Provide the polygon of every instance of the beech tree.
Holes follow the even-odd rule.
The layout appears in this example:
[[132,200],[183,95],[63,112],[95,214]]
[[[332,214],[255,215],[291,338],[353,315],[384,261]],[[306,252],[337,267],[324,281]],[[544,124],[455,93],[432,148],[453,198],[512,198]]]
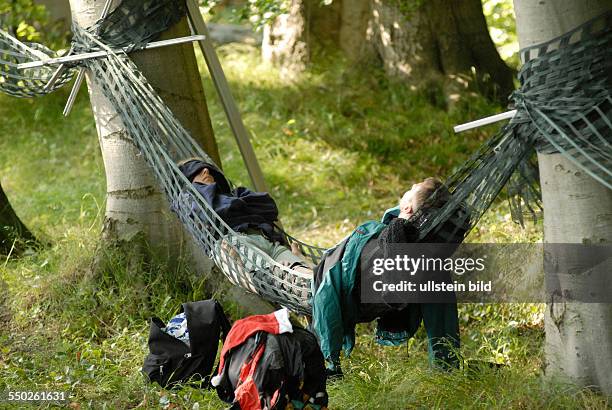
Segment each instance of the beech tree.
[[313,49],[332,45],[341,49],[350,60],[364,62],[381,61],[388,74],[416,85],[426,85],[430,80],[439,81],[457,74],[471,73],[473,67],[483,92],[505,102],[508,94],[514,89],[513,72],[500,57],[490,37],[480,0],[454,0],[450,2],[441,0],[415,1],[379,0],[335,0],[328,6],[321,5],[320,0],[291,0],[288,11],[265,28],[262,49],[263,58],[281,66],[283,74],[289,77],[303,69],[311,57]]
[[[176,258],[184,247],[185,235],[177,219],[170,211],[165,196],[161,191],[153,173],[134,145],[117,113],[98,87],[88,79],[88,87],[106,173],[107,195],[103,234],[104,241],[125,245],[125,249],[142,248],[145,244],[158,255],[163,255],[169,260]],[[185,44],[133,53],[132,58],[161,97],[186,128],[203,146],[213,159],[220,162],[192,44]],[[84,27],[90,26],[100,17],[105,0],[70,0],[74,22]],[[162,39],[190,35],[186,18],[164,33]]]
[[[107,189],[106,209],[102,237],[102,245],[118,247],[130,256],[135,250],[137,257],[155,254],[158,258],[165,259],[170,266],[181,256],[187,257],[199,273],[209,275],[209,289],[219,289],[223,284],[227,284],[222,275],[212,270],[213,264],[203,253],[170,210],[168,202],[149,166],[138,152],[116,111],[96,85],[88,79],[89,94],[95,120],[106,173]],[[183,125],[216,163],[222,165],[214,136],[203,88],[192,43],[132,53],[131,57],[153,87]],[[105,0],[70,0],[73,18],[76,23],[86,27],[94,23],[100,16]],[[227,296],[252,313],[270,312],[271,306],[256,296],[236,287],[230,287]],[[190,35],[186,17],[161,35],[161,39]]]
[[[571,380],[582,386],[595,386],[607,394],[612,395],[612,304],[569,302],[556,303],[550,302],[547,306],[545,317],[546,340],[545,344],[546,370],[549,375]],[[579,169],[574,163],[558,154],[538,154],[542,196],[544,208],[544,239],[546,243],[611,243],[612,237],[612,191]],[[527,0],[514,0],[519,41],[521,48],[544,42],[561,35],[612,8],[609,0],[551,0],[544,2],[535,2]]]

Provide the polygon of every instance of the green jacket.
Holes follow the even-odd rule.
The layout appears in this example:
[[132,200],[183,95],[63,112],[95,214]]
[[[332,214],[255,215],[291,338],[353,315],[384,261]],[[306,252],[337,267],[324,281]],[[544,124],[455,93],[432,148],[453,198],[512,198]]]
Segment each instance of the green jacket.
[[327,251],[323,260],[316,270],[313,285],[312,313],[313,329],[318,336],[323,354],[327,361],[338,363],[340,352],[344,347],[345,355],[349,355],[355,345],[355,325],[357,320],[358,308],[355,304],[352,294],[356,277],[355,271],[358,265],[362,250],[369,240],[378,236],[387,225],[391,219],[399,214],[399,208],[395,207],[386,211],[381,222],[375,221],[368,221],[359,226],[346,238],[334,247]]

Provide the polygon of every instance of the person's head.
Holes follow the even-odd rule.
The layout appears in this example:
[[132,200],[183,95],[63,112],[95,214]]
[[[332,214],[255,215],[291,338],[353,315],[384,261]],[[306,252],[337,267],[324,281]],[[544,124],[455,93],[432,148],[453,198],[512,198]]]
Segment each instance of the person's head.
[[[435,178],[429,177],[419,183],[414,184],[411,189],[404,194],[400,201],[400,217],[407,219],[409,218],[421,208],[430,207],[440,208],[448,199],[449,193],[441,181]],[[428,201],[429,198],[437,191],[438,191],[435,197]]]
[[222,172],[214,165],[206,162],[200,158],[195,157],[193,158],[189,158],[178,162],[178,166],[181,171],[191,183],[196,183],[208,185],[216,183],[222,192],[229,192],[230,190],[229,184]]

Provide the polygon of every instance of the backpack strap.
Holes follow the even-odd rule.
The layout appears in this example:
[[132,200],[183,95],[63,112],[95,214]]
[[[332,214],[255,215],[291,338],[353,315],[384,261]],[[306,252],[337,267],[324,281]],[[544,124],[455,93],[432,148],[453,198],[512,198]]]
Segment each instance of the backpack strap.
[[222,307],[217,300],[210,299],[194,302],[184,303],[181,308],[186,317],[192,356],[202,356],[202,362],[203,376],[209,377],[212,373],[219,345],[219,339],[224,340],[228,333],[231,327],[229,321],[224,312]]
[[225,314],[223,309],[220,303],[215,300],[215,306],[217,317],[218,318],[221,332],[221,341],[224,342],[228,334],[231,329],[231,324],[229,320]]
[[261,404],[258,387],[255,382],[254,377],[258,364],[262,357],[265,350],[265,345],[266,337],[262,337],[263,332],[259,332],[256,336],[257,344],[255,349],[246,362],[242,366],[240,373],[239,380],[234,392],[235,397],[235,401],[239,403],[241,409],[257,410],[261,410]]

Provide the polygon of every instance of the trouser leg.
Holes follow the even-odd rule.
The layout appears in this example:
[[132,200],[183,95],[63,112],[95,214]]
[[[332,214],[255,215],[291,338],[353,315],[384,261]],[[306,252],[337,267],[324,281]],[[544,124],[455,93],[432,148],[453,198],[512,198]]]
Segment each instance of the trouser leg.
[[296,255],[292,253],[290,249],[283,245],[279,244],[275,244],[274,247],[272,257],[278,263],[305,274],[312,275],[313,271],[301,257]]
[[458,350],[460,346],[459,328],[457,307],[456,303],[441,303],[433,304],[420,304],[424,324],[428,338],[429,361],[432,366],[445,368],[454,367],[458,367],[459,363],[458,356]]
[[[263,236],[258,234],[240,234],[234,238],[234,242],[241,242],[245,245],[257,248],[269,256],[278,263],[291,269],[302,273],[311,277],[313,273],[312,269],[308,267],[302,258],[292,253],[290,249],[283,245],[271,242]],[[252,272],[253,278],[259,280],[258,287],[265,288],[268,286],[272,288],[280,288],[300,297],[307,304],[309,285],[309,279],[302,278],[291,274],[276,266],[271,269],[273,275],[266,275],[265,272],[258,269],[248,259],[244,261],[245,269]],[[257,255],[251,253],[252,258]],[[249,249],[244,249],[248,253]]]

